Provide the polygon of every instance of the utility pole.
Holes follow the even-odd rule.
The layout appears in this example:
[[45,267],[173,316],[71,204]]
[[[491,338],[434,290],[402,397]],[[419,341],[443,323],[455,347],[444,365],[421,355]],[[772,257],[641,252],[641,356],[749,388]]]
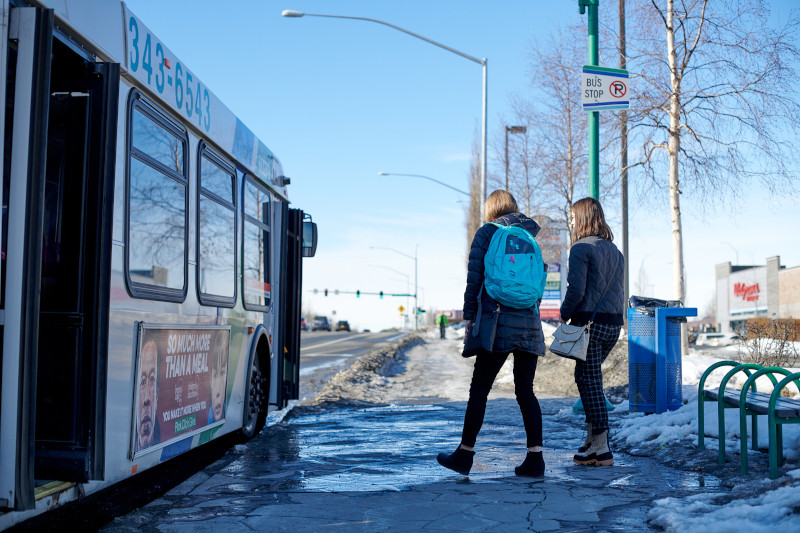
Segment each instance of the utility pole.
[[[621,181],[622,239],[624,262],[624,294],[626,306],[630,296],[629,275],[628,218],[628,150],[627,127],[627,110],[623,109],[620,112],[620,144]],[[619,66],[620,70],[626,70],[626,39],[625,16],[625,0],[618,0],[619,34]]]
[[505,190],[510,192],[509,185],[509,165],[508,142],[508,133],[517,133],[526,134],[527,130],[527,126],[505,126]]

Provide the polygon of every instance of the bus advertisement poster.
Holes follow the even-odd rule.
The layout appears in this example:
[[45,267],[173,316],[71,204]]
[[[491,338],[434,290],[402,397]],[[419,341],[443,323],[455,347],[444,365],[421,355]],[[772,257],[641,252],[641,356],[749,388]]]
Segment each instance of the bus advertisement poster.
[[139,329],[132,443],[132,453],[134,457],[153,448],[158,448],[196,433],[210,426],[224,421],[226,408],[227,373],[230,341],[230,326],[191,327],[157,326],[140,323]]

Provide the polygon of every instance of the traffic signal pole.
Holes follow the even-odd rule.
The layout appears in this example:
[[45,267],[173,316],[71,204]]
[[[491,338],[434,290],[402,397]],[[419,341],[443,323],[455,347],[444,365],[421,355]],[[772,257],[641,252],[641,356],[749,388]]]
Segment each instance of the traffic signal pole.
[[[354,291],[347,291],[336,289],[332,292],[337,296],[341,294],[355,294],[358,298],[362,295],[373,295],[378,296],[382,299],[384,296],[399,297],[414,297],[414,294],[406,293],[390,293],[382,291],[374,292],[362,291],[358,290]],[[313,289],[310,291],[314,294],[317,294],[321,291],[318,289]],[[324,296],[328,296],[328,289],[323,289]]]

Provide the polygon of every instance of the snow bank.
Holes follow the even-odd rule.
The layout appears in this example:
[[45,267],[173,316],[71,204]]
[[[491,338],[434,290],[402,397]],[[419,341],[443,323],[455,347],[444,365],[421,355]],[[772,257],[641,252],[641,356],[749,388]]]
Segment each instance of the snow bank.
[[750,533],[771,533],[775,531],[797,531],[800,526],[800,516],[795,512],[800,506],[800,470],[793,470],[774,482],[762,482],[755,485],[751,483],[738,485],[728,494],[700,494],[681,499],[671,498],[656,500],[648,514],[648,520],[650,524],[662,527],[668,531],[702,531],[710,533],[725,533],[735,531],[746,531]]
[[[648,515],[649,524],[661,527],[668,531],[692,531],[701,530],[713,533],[735,531],[764,532],[800,530],[800,468],[774,481],[752,473],[728,493],[710,493],[681,498],[668,498],[655,501]],[[703,372],[712,364],[727,359],[696,351],[682,358],[682,379],[685,404],[675,411],[649,415],[627,412],[627,402],[612,413],[613,436],[620,448],[631,453],[651,455],[676,464],[689,462],[697,469],[717,472],[730,478],[739,475],[738,454],[740,449],[738,412],[734,409],[725,409],[725,451],[732,455],[724,466],[716,465],[715,453],[705,453],[698,450],[698,385]],[[707,449],[717,450],[719,446],[718,408],[716,402],[704,402],[704,442]],[[800,424],[783,425],[783,454],[789,462],[800,460]],[[758,447],[768,449],[768,429],[765,417],[759,417],[758,432]],[[705,384],[705,388],[717,387],[730,367],[723,367],[711,374]],[[757,381],[758,391],[772,391],[771,381]],[[765,460],[763,452],[750,450],[748,437],[748,457]],[[728,386],[741,387],[747,377],[743,375]],[[752,434],[751,417],[747,417],[748,436]]]

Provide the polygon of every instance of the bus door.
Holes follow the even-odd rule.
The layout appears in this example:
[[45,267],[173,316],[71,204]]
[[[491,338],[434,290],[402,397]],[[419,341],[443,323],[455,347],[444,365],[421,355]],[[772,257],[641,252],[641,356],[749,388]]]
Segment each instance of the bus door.
[[303,210],[289,209],[288,204],[283,203],[283,211],[284,231],[282,237],[282,261],[280,301],[280,316],[282,320],[282,328],[281,335],[283,346],[278,373],[281,377],[280,396],[278,400],[278,408],[284,408],[290,399],[299,399],[300,328],[302,269],[302,242]]
[[[39,8],[15,8],[11,10],[6,106],[4,188],[8,193],[7,223],[3,224],[3,286],[4,312],[2,416],[12,413],[12,404],[17,403],[13,508],[32,508],[36,480],[84,481],[102,478],[105,434],[105,383],[108,319],[111,235],[119,78],[118,64],[99,63],[53,26],[53,11]],[[7,479],[7,423],[3,421],[0,460],[0,478]],[[15,371],[11,360],[16,360],[17,390],[10,390],[7,370]],[[1,494],[9,494],[3,485]]]

